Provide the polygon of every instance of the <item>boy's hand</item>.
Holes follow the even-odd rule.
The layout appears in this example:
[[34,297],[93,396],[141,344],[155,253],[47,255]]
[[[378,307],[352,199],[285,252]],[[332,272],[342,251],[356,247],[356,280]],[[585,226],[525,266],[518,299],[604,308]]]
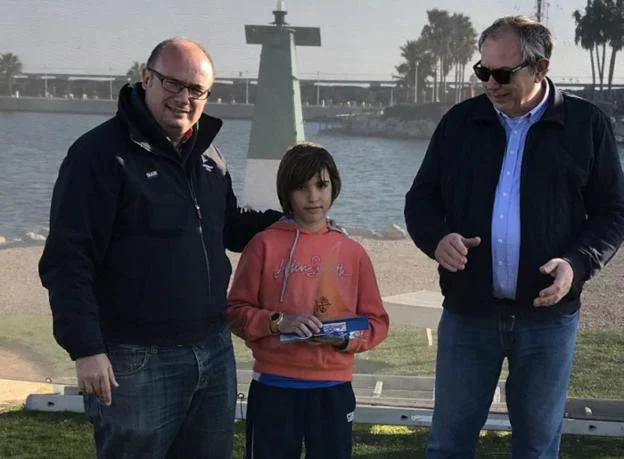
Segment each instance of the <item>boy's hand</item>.
[[296,334],[299,336],[308,338],[317,333],[321,330],[322,324],[321,320],[316,316],[308,314],[302,314],[300,315],[284,315],[283,319],[278,328],[279,333],[284,334]]

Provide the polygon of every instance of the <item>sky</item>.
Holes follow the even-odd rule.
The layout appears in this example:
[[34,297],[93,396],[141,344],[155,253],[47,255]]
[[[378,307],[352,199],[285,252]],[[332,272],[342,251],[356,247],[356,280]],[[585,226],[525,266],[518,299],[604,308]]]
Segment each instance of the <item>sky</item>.
[[[19,56],[25,72],[43,72],[124,74],[134,61],[144,62],[156,43],[171,36],[185,36],[201,42],[213,55],[219,77],[256,76],[261,46],[245,44],[244,24],[267,24],[273,20],[272,10],[277,6],[274,0],[0,0],[0,53],[11,52]],[[435,8],[464,14],[470,17],[478,33],[500,16],[520,14],[535,14],[535,0],[286,0],[287,22],[295,26],[320,27],[322,47],[299,47],[297,51],[299,75],[304,78],[389,80],[401,60],[399,47],[411,39],[417,39],[426,21],[426,11]],[[589,81],[591,74],[588,53],[575,45],[573,11],[584,7],[586,0],[549,0],[547,24],[556,39],[550,74],[557,81]],[[614,82],[624,84],[624,53],[619,53]],[[473,61],[479,60],[476,52]]]

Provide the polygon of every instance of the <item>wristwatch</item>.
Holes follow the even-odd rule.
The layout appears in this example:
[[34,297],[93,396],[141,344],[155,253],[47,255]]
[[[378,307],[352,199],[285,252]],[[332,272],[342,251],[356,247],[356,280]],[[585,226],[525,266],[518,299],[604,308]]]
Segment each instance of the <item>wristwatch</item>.
[[283,320],[284,318],[284,314],[279,312],[275,312],[270,315],[269,326],[269,330],[271,334],[278,334],[280,333],[279,326]]

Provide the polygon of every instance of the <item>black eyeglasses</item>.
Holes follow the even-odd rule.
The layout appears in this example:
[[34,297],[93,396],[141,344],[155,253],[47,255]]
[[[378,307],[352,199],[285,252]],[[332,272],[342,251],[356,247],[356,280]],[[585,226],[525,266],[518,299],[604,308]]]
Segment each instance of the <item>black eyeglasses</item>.
[[478,61],[473,67],[474,72],[478,79],[486,83],[492,75],[495,81],[502,85],[509,84],[512,75],[523,68],[528,66],[527,61],[513,68],[509,68],[505,67],[493,69],[488,68],[481,65],[481,61]]
[[190,99],[201,100],[207,99],[211,93],[211,90],[205,89],[198,85],[189,85],[178,80],[164,75],[152,68],[148,67],[147,69],[155,75],[160,81],[163,88],[170,93],[177,94],[186,89],[188,90],[188,96]]

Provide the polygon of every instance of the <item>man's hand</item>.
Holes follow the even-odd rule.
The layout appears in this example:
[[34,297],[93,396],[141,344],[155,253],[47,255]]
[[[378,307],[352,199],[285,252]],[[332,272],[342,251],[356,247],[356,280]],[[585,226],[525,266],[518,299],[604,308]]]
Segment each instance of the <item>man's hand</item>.
[[104,353],[80,358],[76,360],[76,367],[78,386],[81,391],[86,394],[93,394],[100,398],[106,405],[110,405],[112,401],[111,390],[112,386],[117,387],[119,386],[115,378],[111,364],[106,354],[102,354]]
[[554,280],[552,285],[540,291],[538,297],[534,299],[533,305],[537,307],[551,306],[559,302],[569,291],[573,282],[574,274],[572,267],[566,260],[559,258],[555,258],[550,260],[540,268],[540,272],[552,276]]
[[321,320],[317,316],[306,314],[299,315],[285,315],[281,323],[279,324],[278,331],[283,334],[296,334],[302,337],[309,337],[319,332],[322,326]]
[[481,244],[481,237],[473,237],[468,239],[457,233],[450,233],[440,240],[435,251],[435,258],[442,267],[451,272],[456,272],[464,269],[467,262],[468,250]]

